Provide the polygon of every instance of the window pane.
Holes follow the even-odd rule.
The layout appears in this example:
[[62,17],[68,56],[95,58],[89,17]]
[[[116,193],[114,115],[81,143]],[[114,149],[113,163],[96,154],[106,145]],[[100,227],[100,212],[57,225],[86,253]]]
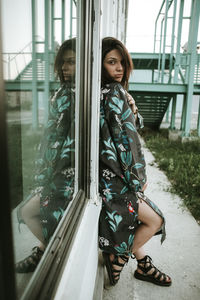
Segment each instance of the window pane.
[[[16,263],[23,261],[17,267],[16,277],[17,281],[18,295],[21,296],[31,277],[35,268],[51,238],[59,222],[74,198],[75,158],[75,135],[75,81],[76,59],[76,1],[52,1],[2,0],[3,35],[3,47],[4,77],[6,85],[6,95],[9,161],[11,201],[14,237],[15,257]],[[33,257],[23,260],[34,252]],[[16,26],[11,22],[14,18]]]

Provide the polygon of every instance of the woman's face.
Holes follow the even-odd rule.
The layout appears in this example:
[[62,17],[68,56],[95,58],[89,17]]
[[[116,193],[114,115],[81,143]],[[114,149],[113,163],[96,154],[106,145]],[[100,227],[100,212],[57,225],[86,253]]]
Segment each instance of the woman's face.
[[72,50],[67,50],[64,52],[63,59],[63,63],[62,67],[63,77],[65,81],[73,81],[74,77],[75,77],[76,63],[76,55],[74,51]]
[[124,75],[124,72],[123,59],[120,53],[117,49],[114,49],[107,53],[103,62],[103,65],[107,72],[110,77],[115,81],[119,82],[119,84],[122,80]]

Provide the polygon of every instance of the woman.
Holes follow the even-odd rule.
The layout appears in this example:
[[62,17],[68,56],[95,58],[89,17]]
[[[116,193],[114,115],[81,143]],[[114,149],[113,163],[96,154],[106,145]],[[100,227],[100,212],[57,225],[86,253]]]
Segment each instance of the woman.
[[18,216],[19,222],[25,223],[40,242],[39,246],[33,248],[32,254],[28,257],[16,264],[16,271],[20,273],[30,272],[34,271],[42,256],[46,246],[54,231],[63,215],[65,209],[72,198],[74,189],[74,149],[75,145],[74,134],[74,124],[75,120],[74,116],[75,102],[75,71],[76,67],[75,60],[76,43],[75,38],[64,42],[61,46],[57,54],[55,62],[55,70],[61,82],[61,86],[50,101],[50,106],[49,117],[41,143],[39,146],[39,155],[36,164],[38,171],[35,177],[35,186],[31,194],[25,202],[21,204],[18,210]]
[[165,238],[165,223],[163,215],[156,205],[147,198],[144,194],[147,185],[145,169],[145,162],[136,128],[136,126],[142,126],[141,117],[138,113],[133,98],[128,94],[126,90],[130,73],[133,67],[131,59],[124,45],[116,39],[111,37],[103,38],[102,45],[102,79],[100,117],[100,143],[99,190],[103,201],[99,224],[99,243],[100,247],[103,251],[103,256],[110,282],[113,285],[117,283],[124,265],[128,262],[129,257],[133,255],[136,257],[138,264],[137,269],[133,275],[138,279],[151,282],[158,285],[165,286],[171,285],[171,280],[169,276],[159,271],[152,263],[152,259],[146,255],[142,246],[155,234],[162,233],[161,243]]

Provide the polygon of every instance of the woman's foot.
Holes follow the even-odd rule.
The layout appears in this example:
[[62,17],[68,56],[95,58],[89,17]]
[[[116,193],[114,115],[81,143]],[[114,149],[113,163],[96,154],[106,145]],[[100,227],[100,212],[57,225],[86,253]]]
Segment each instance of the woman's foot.
[[17,273],[26,273],[33,272],[36,268],[44,252],[44,251],[39,248],[37,246],[32,249],[32,254],[23,260],[19,262],[15,265],[15,269]]
[[128,263],[129,257],[124,256],[119,256],[112,254],[108,254],[110,253],[103,252],[102,254],[107,271],[110,282],[111,285],[115,285],[118,281],[120,277],[120,274],[125,264]]
[[134,277],[137,279],[150,282],[161,286],[170,286],[172,283],[171,278],[167,275],[158,270],[152,263],[152,259],[147,254],[145,257],[139,260],[137,260],[138,264],[138,267],[134,274]]

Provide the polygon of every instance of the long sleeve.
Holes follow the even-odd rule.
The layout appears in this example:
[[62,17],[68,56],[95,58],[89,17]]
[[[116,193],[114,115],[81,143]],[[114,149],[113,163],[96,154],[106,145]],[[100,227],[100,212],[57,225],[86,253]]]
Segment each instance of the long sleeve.
[[141,191],[143,186],[146,182],[145,163],[144,157],[141,148],[140,142],[136,128],[134,115],[127,102],[126,96],[126,92],[120,84],[115,83],[107,86],[107,92],[103,92],[104,106],[105,119],[107,120],[110,130],[111,140],[104,140],[103,142],[105,146],[111,145],[111,147],[101,153],[107,155],[107,159],[119,160],[121,167],[123,171],[124,180],[129,186],[132,189],[136,192]]

